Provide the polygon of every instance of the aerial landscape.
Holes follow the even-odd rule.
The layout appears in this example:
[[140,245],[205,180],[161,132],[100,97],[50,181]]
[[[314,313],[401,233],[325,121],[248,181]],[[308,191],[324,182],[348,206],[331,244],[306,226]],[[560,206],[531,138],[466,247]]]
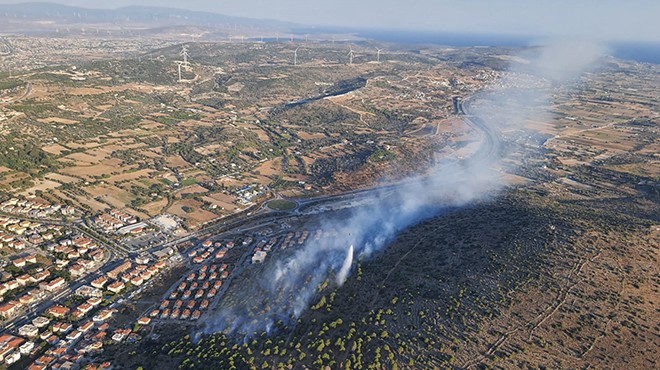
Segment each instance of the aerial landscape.
[[652,369],[660,367],[659,255],[660,235],[660,32],[652,17],[660,6],[649,1],[646,12],[607,0],[597,3],[501,1],[509,13],[488,2],[420,1],[412,8],[401,2],[319,2],[312,5],[296,0],[227,2],[119,1],[110,7],[89,1],[64,0],[59,3],[0,2],[0,369]]

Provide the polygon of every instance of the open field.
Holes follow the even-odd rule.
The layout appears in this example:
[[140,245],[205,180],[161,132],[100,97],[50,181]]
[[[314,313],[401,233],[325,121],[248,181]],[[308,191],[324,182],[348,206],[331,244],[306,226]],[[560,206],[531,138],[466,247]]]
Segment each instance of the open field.
[[273,200],[269,202],[268,201],[268,206],[270,209],[277,210],[288,211],[293,209],[296,207],[296,203],[294,202],[282,199],[276,199],[278,200]]
[[110,183],[124,182],[130,180],[145,178],[148,178],[155,171],[148,169],[139,170],[130,172],[126,172],[116,175],[110,177],[105,180]]
[[128,170],[132,169],[135,166],[131,166],[128,168],[122,168],[119,160],[110,160],[105,162],[102,164],[92,164],[88,162],[77,163],[74,167],[64,167],[60,172],[66,175],[83,178],[87,180],[92,180],[98,177],[102,177],[110,174],[117,173],[123,169]]
[[111,204],[115,207],[122,208],[124,204],[129,204],[133,197],[131,194],[124,190],[110,184],[105,183],[93,186],[85,187],[85,191],[89,193],[93,197],[102,199],[102,200]]
[[149,215],[153,217],[161,214],[163,209],[167,206],[169,200],[165,199],[160,200],[141,205],[140,208],[146,211]]
[[191,199],[182,199],[174,202],[165,212],[176,215],[187,221],[188,226],[194,229],[205,223],[218,218],[216,214],[203,209],[203,205],[201,202]]
[[225,211],[225,213],[229,212],[233,212],[237,207],[236,202],[236,197],[235,197],[221,193],[214,193],[202,198],[205,201],[215,205],[220,209]]
[[181,193],[188,194],[198,194],[207,193],[209,189],[204,188],[203,186],[197,185],[191,185],[180,189]]
[[42,147],[42,150],[46,152],[47,153],[58,156],[64,152],[69,150],[69,149],[61,145],[57,144],[52,144],[54,145],[50,145]]
[[57,124],[72,125],[79,123],[79,121],[78,121],[67,119],[56,117],[47,117],[49,118],[40,119],[37,121],[44,123]]
[[18,194],[22,195],[35,194],[37,191],[42,192],[47,192],[60,186],[61,184],[55,181],[45,179],[47,180],[39,180],[35,181],[35,185],[25,190],[21,193]]

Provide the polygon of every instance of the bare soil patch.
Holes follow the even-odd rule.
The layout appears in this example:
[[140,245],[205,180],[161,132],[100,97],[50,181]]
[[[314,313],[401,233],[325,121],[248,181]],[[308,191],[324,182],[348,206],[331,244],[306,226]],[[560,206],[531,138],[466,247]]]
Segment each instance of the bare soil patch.
[[49,117],[47,118],[41,119],[37,119],[38,122],[49,124],[55,123],[59,124],[70,125],[78,124],[79,122],[80,121],[73,120],[57,117]]

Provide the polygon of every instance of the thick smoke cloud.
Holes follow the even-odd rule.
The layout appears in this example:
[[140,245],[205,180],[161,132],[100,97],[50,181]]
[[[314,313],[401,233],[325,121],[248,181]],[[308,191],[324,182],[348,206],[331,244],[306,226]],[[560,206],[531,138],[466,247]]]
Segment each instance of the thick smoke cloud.
[[203,333],[222,331],[241,337],[249,337],[264,331],[268,332],[280,322],[287,323],[294,322],[309,305],[319,285],[327,279],[342,284],[353,267],[353,258],[365,258],[381,250],[402,230],[449,207],[458,207],[494,196],[507,185],[502,174],[506,161],[500,143],[499,134],[502,127],[519,127],[525,119],[544,117],[543,107],[547,104],[547,92],[559,84],[565,85],[597,60],[603,50],[591,44],[578,45],[571,43],[554,43],[548,47],[531,49],[519,57],[519,62],[489,92],[480,93],[474,100],[490,101],[489,105],[466,103],[471,115],[470,123],[482,138],[481,148],[471,158],[464,160],[444,160],[438,163],[427,173],[407,180],[401,186],[374,195],[368,205],[352,210],[348,217],[331,217],[320,222],[325,236],[319,240],[311,238],[303,246],[283,259],[270,261],[264,274],[241,287],[243,293],[232,295],[232,299],[221,301],[217,315],[206,322]]

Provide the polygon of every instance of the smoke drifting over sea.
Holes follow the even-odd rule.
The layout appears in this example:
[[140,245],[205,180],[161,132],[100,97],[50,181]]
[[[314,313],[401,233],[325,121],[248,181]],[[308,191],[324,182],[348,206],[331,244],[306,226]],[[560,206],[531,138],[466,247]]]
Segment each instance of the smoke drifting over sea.
[[525,120],[546,118],[545,110],[549,93],[553,87],[566,85],[600,57],[603,50],[591,44],[555,43],[548,47],[531,49],[519,57],[515,65],[491,91],[480,93],[476,99],[490,101],[488,105],[469,104],[470,123],[482,139],[481,147],[469,160],[448,159],[440,161],[427,173],[404,181],[401,186],[375,194],[369,204],[351,211],[348,217],[331,216],[320,221],[324,236],[319,240],[310,239],[296,251],[281,259],[268,261],[264,274],[236,288],[231,298],[220,302],[217,315],[208,319],[202,329],[203,333],[224,331],[231,335],[248,337],[265,331],[269,332],[280,322],[285,324],[296,320],[308,306],[319,285],[328,279],[342,285],[352,271],[354,258],[367,257],[379,251],[401,231],[423,219],[437,215],[447,207],[458,207],[494,196],[506,185],[501,171],[509,166],[500,144],[499,132],[502,127],[520,127]]

